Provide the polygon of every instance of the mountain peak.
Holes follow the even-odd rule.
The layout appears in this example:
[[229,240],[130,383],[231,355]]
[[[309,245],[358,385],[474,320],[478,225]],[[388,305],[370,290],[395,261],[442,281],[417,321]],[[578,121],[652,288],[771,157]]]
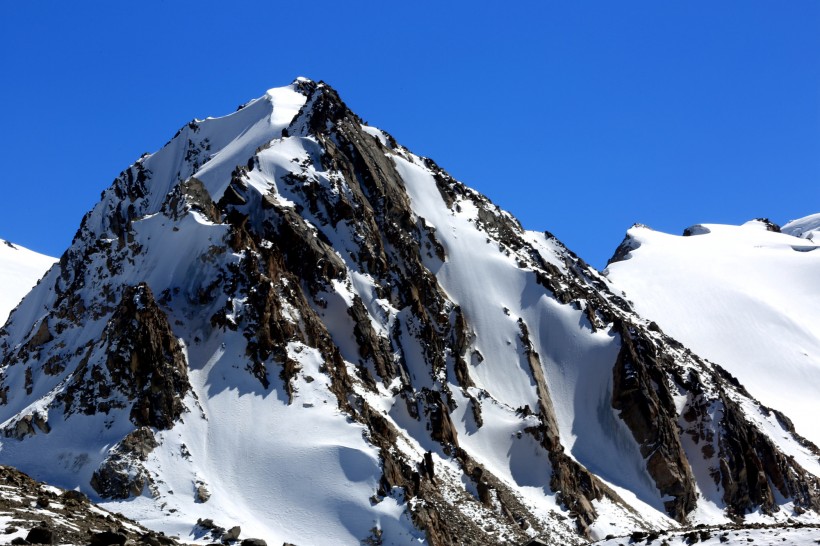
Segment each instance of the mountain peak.
[[[236,528],[272,543],[515,544],[540,536],[556,544],[578,544],[610,533],[729,521],[750,511],[774,520],[780,510],[820,510],[820,486],[810,462],[814,448],[719,367],[703,360],[640,315],[614,286],[548,234],[525,231],[511,215],[377,130],[365,127],[329,85],[298,79],[227,116],[189,123],[160,151],[135,163],[118,177],[89,214],[59,264],[24,300],[0,334],[0,424],[3,460],[89,493],[117,510],[201,540],[218,539],[212,528]],[[649,230],[634,229],[634,239],[656,236]],[[644,249],[623,249],[638,258]],[[207,531],[195,522],[213,520]]]

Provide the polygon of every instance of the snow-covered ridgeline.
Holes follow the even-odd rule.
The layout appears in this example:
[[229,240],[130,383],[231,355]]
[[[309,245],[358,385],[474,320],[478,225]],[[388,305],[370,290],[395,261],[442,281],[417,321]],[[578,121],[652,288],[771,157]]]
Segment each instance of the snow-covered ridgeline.
[[37,253],[6,241],[0,240],[0,296],[0,324],[5,322],[9,314],[55,262],[54,258]]

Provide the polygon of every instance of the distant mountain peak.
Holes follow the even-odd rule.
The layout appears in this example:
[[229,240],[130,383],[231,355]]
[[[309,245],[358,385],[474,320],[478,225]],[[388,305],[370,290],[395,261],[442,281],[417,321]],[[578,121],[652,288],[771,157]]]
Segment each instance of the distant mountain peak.
[[54,263],[56,259],[37,253],[5,240],[0,240],[0,282],[0,324],[4,323],[13,309]]

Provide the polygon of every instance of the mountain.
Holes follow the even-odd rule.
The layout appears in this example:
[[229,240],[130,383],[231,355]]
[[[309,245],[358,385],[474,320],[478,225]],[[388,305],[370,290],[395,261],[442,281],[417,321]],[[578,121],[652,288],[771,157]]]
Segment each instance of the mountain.
[[68,251],[12,313],[0,334],[0,428],[3,432],[0,460],[56,485],[76,489],[145,525],[185,540],[220,539],[223,530],[239,525],[242,535],[295,544],[518,544],[535,537],[552,544],[575,544],[633,531],[747,520],[817,522],[820,508],[820,450],[792,430],[786,416],[759,403],[727,369],[701,358],[634,310],[616,287],[547,233],[530,232],[484,197],[453,179],[432,160],[416,156],[383,131],[364,125],[328,85],[298,78],[292,85],[271,90],[229,116],[189,122],[161,150],[124,170],[84,219]]
[[0,293],[0,323],[5,322],[10,312],[14,309],[37,282],[56,261],[56,259],[37,253],[6,241],[0,239],[0,286],[4,287]]
[[817,288],[820,275],[820,237],[815,242],[812,235],[820,224],[820,214],[788,223],[783,229],[764,220],[755,220],[739,226],[705,224],[691,227],[681,236],[667,235],[642,226],[632,227],[618,253],[618,261],[609,264],[606,275],[622,289],[640,314],[653,320],[666,332],[700,355],[724,367],[764,404],[784,412],[794,424],[797,432],[815,444],[820,444],[820,426],[815,415],[820,394],[820,292]]

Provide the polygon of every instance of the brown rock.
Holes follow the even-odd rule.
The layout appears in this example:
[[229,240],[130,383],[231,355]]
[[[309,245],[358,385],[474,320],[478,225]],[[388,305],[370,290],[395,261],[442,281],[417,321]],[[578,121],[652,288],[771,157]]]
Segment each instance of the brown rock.
[[55,538],[54,533],[51,529],[44,527],[33,527],[26,536],[26,541],[32,544],[44,544],[51,545],[55,543]]

